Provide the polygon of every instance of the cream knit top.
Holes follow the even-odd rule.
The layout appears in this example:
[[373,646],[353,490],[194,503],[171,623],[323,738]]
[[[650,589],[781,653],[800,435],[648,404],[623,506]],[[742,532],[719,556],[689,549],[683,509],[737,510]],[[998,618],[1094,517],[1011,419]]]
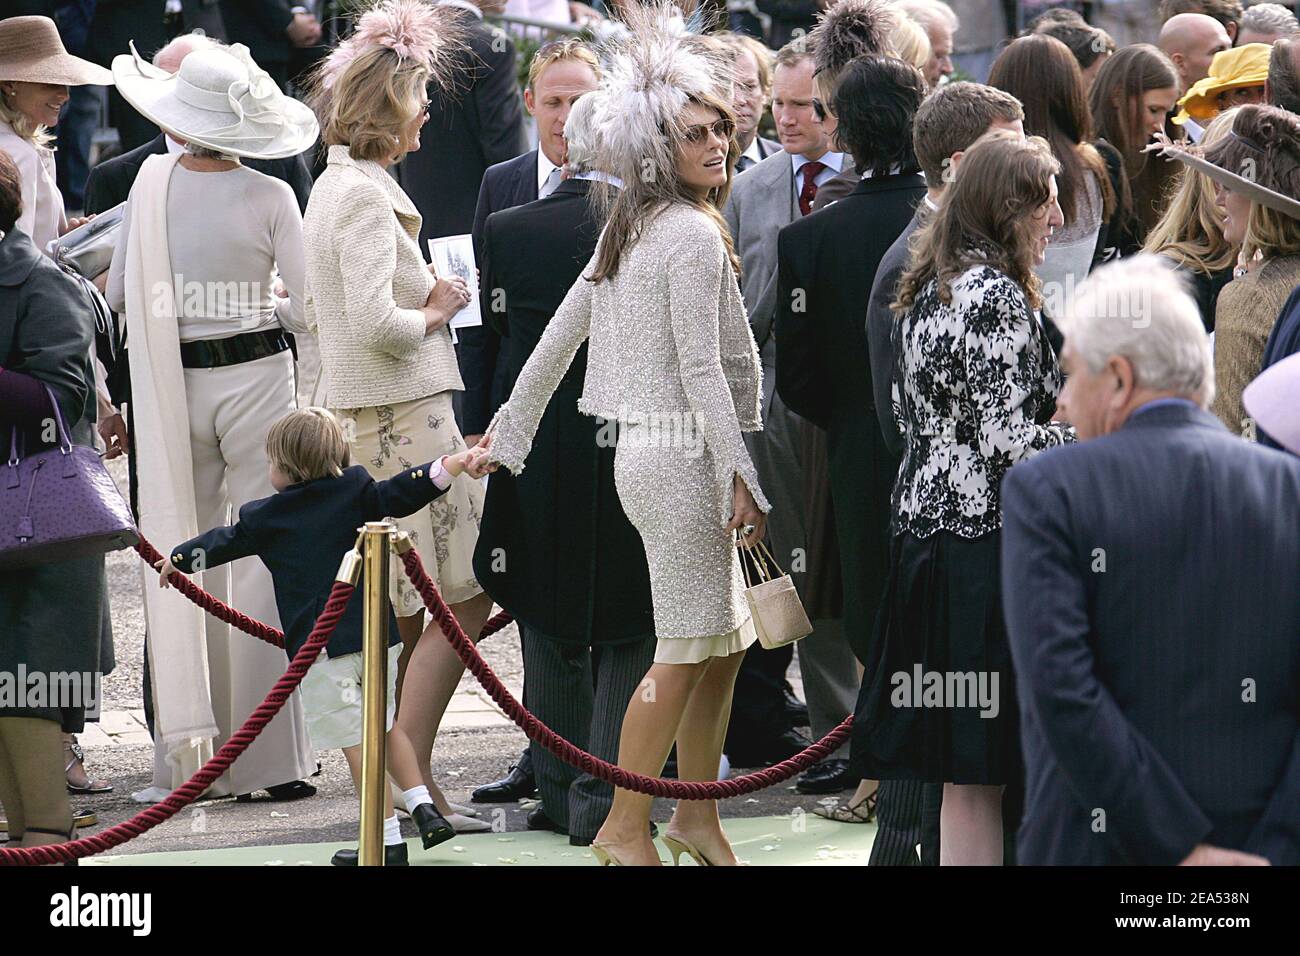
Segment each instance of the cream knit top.
[[328,385],[326,403],[333,408],[359,408],[407,401],[463,387],[449,330],[445,327],[426,335],[422,308],[434,283],[417,246],[421,217],[411,200],[384,168],[375,162],[352,159],[346,146],[330,146],[327,169],[314,185],[304,219],[307,323],[318,330],[323,369]]

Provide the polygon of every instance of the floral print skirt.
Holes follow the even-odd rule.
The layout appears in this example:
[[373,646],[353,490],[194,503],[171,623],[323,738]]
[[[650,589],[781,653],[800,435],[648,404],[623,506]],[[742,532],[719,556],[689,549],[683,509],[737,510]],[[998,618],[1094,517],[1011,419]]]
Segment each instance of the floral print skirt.
[[[423,398],[393,404],[354,409],[334,409],[349,439],[352,463],[364,466],[375,479],[388,479],[407,469],[467,448],[454,419],[451,392],[445,391]],[[408,533],[428,572],[446,603],[452,606],[482,593],[471,567],[486,493],[482,482],[460,474],[445,493],[411,516],[393,519],[399,528]],[[406,577],[404,567],[395,554],[390,573],[390,593],[395,612],[400,617],[412,616],[423,609],[423,602]]]

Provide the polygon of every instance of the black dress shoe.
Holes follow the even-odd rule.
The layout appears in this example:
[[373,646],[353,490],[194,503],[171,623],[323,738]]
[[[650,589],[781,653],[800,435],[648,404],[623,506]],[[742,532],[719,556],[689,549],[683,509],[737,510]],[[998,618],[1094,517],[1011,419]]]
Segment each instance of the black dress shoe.
[[456,833],[451,824],[440,814],[432,803],[418,804],[411,814],[412,819],[415,823],[421,836],[424,849],[429,849],[454,837]]
[[[317,788],[302,781],[292,781],[287,783],[266,787],[265,791],[273,802],[285,802],[310,797],[316,795]],[[252,793],[236,795],[236,803],[246,803],[254,801]]]
[[540,804],[527,814],[527,829],[538,831],[548,831],[567,836],[568,831],[547,815]]
[[766,740],[750,742],[743,746],[733,748],[727,751],[727,755],[732,765],[740,767],[761,767],[781,762],[794,756],[811,745],[811,740],[794,730],[787,730],[782,733]]
[[529,751],[525,750],[518,763],[511,766],[506,778],[476,788],[471,795],[472,802],[481,803],[497,803],[514,802],[522,798],[528,798],[536,795],[537,789]]
[[807,705],[796,697],[791,688],[787,685],[783,692],[784,711],[788,724],[791,728],[806,727],[810,726],[809,713]]
[[836,793],[856,786],[857,781],[852,779],[853,775],[850,769],[848,759],[828,758],[815,765],[801,775],[796,782],[796,791],[805,794],[825,794]]
[[[407,847],[404,843],[384,847],[384,866],[409,866]],[[337,866],[358,866],[359,851],[355,849],[343,849],[335,853],[331,859],[331,864]]]

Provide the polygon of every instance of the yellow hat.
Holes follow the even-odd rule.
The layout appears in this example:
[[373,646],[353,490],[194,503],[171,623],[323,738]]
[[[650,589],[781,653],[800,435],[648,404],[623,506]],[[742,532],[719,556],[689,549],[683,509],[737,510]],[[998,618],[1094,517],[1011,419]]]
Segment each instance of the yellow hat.
[[1267,81],[1271,46],[1263,43],[1251,43],[1243,46],[1221,51],[1214,56],[1207,76],[1196,82],[1179,101],[1180,111],[1172,121],[1181,125],[1190,117],[1202,125],[1219,113],[1217,98],[1219,94],[1234,89],[1261,86]]

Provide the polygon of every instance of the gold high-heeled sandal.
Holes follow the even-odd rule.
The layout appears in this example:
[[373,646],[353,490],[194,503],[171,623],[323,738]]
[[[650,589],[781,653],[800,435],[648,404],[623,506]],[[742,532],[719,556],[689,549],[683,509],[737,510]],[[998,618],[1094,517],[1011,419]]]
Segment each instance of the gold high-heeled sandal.
[[688,855],[700,866],[712,866],[711,862],[697,849],[693,845],[681,838],[665,833],[662,839],[664,844],[670,852],[674,866],[678,866],[680,857],[684,852]]
[[604,866],[622,866],[626,865],[612,852],[612,845],[607,844],[603,844],[593,841],[590,845],[593,855],[599,865]]

